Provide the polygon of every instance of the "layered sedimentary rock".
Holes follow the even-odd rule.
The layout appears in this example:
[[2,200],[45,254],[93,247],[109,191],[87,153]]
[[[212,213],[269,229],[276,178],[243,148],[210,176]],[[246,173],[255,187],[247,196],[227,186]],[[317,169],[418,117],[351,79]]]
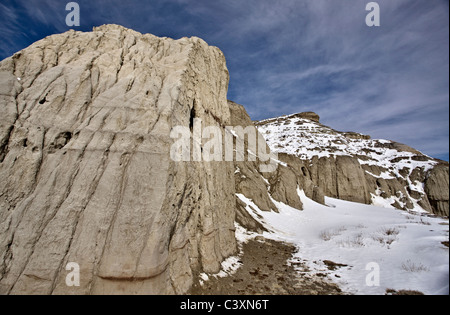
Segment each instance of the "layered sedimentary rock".
[[373,140],[370,136],[352,132],[339,132],[320,123],[317,116],[309,112],[275,118],[256,122],[259,130],[273,150],[278,152],[281,160],[287,163],[290,168],[311,181],[318,189],[319,197],[322,192],[326,196],[362,203],[393,207],[404,210],[424,210],[442,216],[449,216],[449,166],[447,162],[436,160],[406,145],[386,140]]
[[[176,163],[170,159],[171,129],[175,126],[189,126],[193,118],[201,119],[207,125],[221,127],[230,124],[230,113],[226,98],[229,76],[222,51],[197,38],[184,38],[177,40],[146,35],[114,25],[106,25],[87,33],[70,31],[64,34],[49,36],[0,63],[0,109],[2,118],[0,128],[0,294],[62,294],[66,293],[87,294],[125,293],[162,294],[184,293],[190,288],[195,272],[219,272],[221,261],[236,251],[234,232],[235,208],[234,163]],[[80,267],[81,282],[79,287],[68,287],[65,283],[67,262],[76,262]]]

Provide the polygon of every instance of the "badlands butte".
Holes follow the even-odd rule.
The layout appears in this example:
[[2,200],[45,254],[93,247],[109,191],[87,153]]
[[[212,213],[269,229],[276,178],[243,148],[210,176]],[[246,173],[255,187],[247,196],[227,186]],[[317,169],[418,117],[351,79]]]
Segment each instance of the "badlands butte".
[[[253,123],[243,107],[227,100],[229,76],[223,52],[196,37],[174,40],[136,32],[116,25],[104,25],[86,33],[70,31],[41,40],[0,62],[0,294],[186,294],[197,286],[200,273],[214,274],[220,271],[222,261],[238,252],[235,222],[249,230],[260,231],[265,229],[254,220],[236,194],[243,194],[264,211],[278,211],[272,199],[302,210],[303,206],[296,190],[300,188],[312,199],[323,204],[325,196],[368,204],[384,202],[389,206],[404,210],[423,210],[441,216],[449,215],[449,163],[431,158],[405,145],[390,141],[378,140],[353,132],[339,132],[321,124],[317,114],[303,113]],[[256,126],[270,148],[278,153],[277,169],[270,173],[260,173],[260,161],[220,162],[175,162],[170,157],[170,149],[174,141],[169,135],[175,126],[191,126],[194,118],[200,119],[205,126],[214,126],[225,130],[225,126]],[[66,286],[66,265],[75,261],[80,267],[80,286]]]

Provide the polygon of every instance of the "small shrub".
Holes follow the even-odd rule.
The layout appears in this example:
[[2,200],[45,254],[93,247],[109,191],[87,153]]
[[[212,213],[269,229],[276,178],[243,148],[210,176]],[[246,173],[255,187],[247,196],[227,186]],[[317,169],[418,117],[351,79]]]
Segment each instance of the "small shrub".
[[330,231],[326,230],[320,232],[320,238],[325,241],[329,241],[331,240],[333,236]]
[[402,263],[402,269],[408,272],[425,272],[429,271],[429,268],[424,265],[420,263],[415,263],[410,260],[405,261],[407,262]]
[[398,228],[394,227],[390,228],[384,227],[379,230],[377,234],[373,235],[372,234],[372,239],[378,242],[383,246],[387,246],[388,249],[392,243],[397,240],[397,236],[400,232]]
[[420,216],[420,220],[418,222],[419,224],[426,225],[430,225],[432,224],[428,221],[423,219],[425,218],[421,217]]
[[350,237],[345,240],[340,240],[337,244],[342,247],[347,247],[352,248],[359,247],[363,247],[365,246],[364,242],[364,238],[362,234],[363,233],[359,233],[357,234],[350,238]]
[[394,228],[386,228],[386,227],[381,229],[381,233],[387,236],[395,236],[399,234],[400,232],[397,228],[393,227]]
[[341,234],[344,231],[346,231],[346,227],[343,226],[338,228],[333,229],[329,229],[321,231],[320,234],[319,233],[321,239],[325,241],[329,241],[334,237]]
[[383,246],[387,246],[389,249],[389,246],[397,239],[393,237],[390,237],[382,235],[374,235],[373,234],[372,239],[378,242]]

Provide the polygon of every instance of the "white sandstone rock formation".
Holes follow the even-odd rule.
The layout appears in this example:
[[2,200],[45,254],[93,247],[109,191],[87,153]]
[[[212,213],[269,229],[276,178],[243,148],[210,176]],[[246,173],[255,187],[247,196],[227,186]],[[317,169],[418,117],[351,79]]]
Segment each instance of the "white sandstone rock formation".
[[[223,53],[198,38],[184,38],[177,40],[146,35],[115,25],[105,25],[86,33],[71,31],[45,38],[0,63],[0,179],[0,294],[73,294],[178,294],[188,292],[195,274],[201,271],[218,273],[222,260],[237,251],[234,233],[235,208],[234,163],[175,163],[169,158],[171,128],[178,125],[189,126],[192,112],[206,124],[213,126],[229,125],[230,115],[226,97],[229,77]],[[79,287],[68,287],[65,282],[67,262],[77,262],[80,267],[81,282]]]

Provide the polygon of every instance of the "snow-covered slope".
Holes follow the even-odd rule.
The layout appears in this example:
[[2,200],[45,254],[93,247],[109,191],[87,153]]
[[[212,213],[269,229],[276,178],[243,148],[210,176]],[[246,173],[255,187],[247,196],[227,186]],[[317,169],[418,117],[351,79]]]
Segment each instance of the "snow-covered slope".
[[[367,190],[371,197],[371,204],[390,207],[407,210],[435,212],[432,205],[433,201],[428,198],[425,185],[427,177],[433,168],[442,162],[425,155],[415,149],[399,143],[387,140],[375,140],[368,136],[353,132],[340,132],[324,125],[319,122],[319,116],[313,113],[302,113],[261,121],[255,123],[259,131],[263,136],[271,149],[277,152],[292,155],[312,166],[320,161],[331,160],[344,156],[353,158],[361,168],[367,183]],[[331,192],[331,197],[339,197],[337,193]],[[317,186],[324,186],[324,183],[317,182]]]
[[[269,231],[262,234],[269,239],[280,240],[295,244],[299,250],[291,261],[300,261],[309,267],[309,272],[300,275],[301,277],[324,276],[338,284],[345,292],[355,294],[386,294],[388,289],[420,291],[425,294],[449,294],[449,263],[448,248],[442,242],[448,241],[448,220],[432,217],[427,217],[402,211],[349,202],[326,197],[327,206],[319,204],[306,197],[303,191],[297,189],[305,209],[301,211],[274,200],[280,213],[262,211],[251,200],[240,194],[236,195],[246,206],[246,210]],[[236,231],[250,235],[257,235],[241,229]]]
[[438,163],[433,159],[413,149],[388,140],[375,140],[366,135],[352,132],[339,132],[312,120],[303,118],[301,114],[295,114],[287,116],[257,122],[258,129],[262,133],[271,149],[281,153],[285,153],[295,155],[304,160],[310,160],[314,157],[328,157],[342,155],[361,157],[361,164],[375,165],[386,168],[393,172],[392,176],[401,169],[405,167],[410,168],[422,167],[429,168]]

